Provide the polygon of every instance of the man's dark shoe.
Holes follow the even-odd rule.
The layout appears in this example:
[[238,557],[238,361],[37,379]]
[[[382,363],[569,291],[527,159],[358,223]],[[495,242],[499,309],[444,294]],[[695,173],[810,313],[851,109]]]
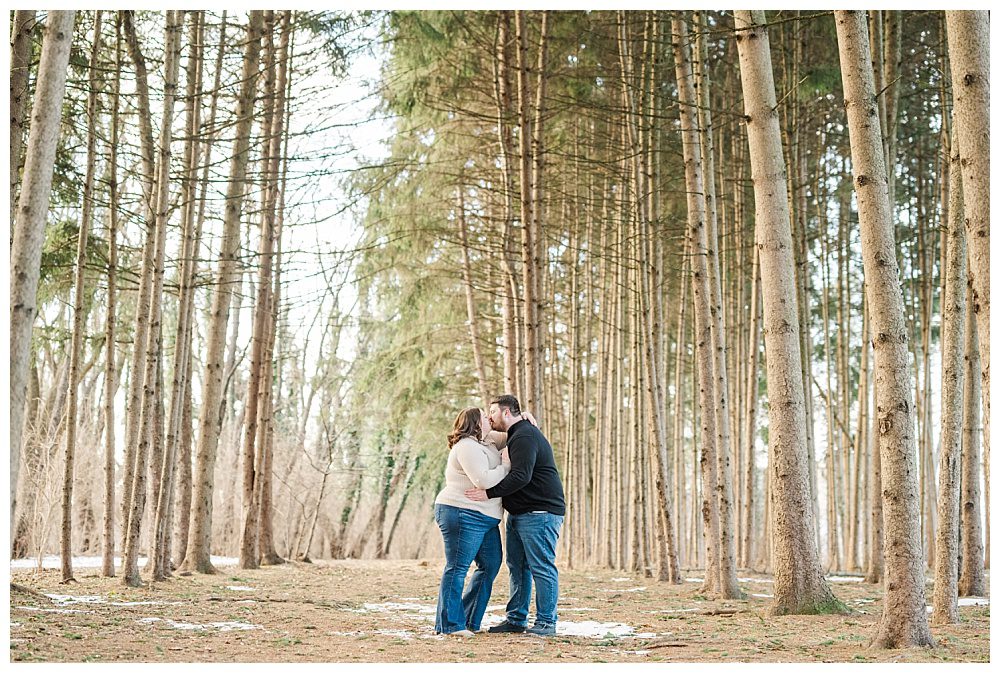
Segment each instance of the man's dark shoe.
[[536,622],[532,627],[526,629],[525,633],[538,636],[552,636],[556,635],[556,628],[555,624],[538,623]]
[[498,625],[487,628],[489,633],[521,633],[525,632],[526,628],[524,625],[519,625],[512,623],[507,620],[505,620]]

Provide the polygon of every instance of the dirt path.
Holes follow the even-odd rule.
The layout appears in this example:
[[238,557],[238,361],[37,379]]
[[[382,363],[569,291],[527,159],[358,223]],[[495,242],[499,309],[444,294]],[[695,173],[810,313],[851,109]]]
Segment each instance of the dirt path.
[[[14,591],[11,597],[11,661],[288,662],[473,662],[816,661],[985,662],[989,661],[989,604],[960,607],[961,624],[931,628],[939,647],[934,650],[875,651],[867,648],[867,641],[880,612],[881,589],[845,578],[834,583],[834,593],[857,611],[850,616],[768,617],[764,614],[773,588],[769,577],[741,575],[746,601],[705,601],[696,595],[698,574],[688,573],[684,585],[672,586],[612,571],[562,570],[558,636],[546,639],[526,636],[480,634],[467,641],[433,634],[433,621],[441,561],[331,561],[312,564],[292,564],[249,571],[224,566],[215,576],[192,575],[133,590],[88,568],[77,571],[78,584],[60,585],[58,570],[12,572],[12,581],[56,599]],[[498,578],[486,625],[502,620],[507,591],[506,570]]]

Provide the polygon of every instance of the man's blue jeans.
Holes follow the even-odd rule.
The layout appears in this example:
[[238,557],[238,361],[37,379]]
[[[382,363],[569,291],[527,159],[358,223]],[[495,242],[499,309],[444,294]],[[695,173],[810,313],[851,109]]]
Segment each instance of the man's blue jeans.
[[[473,510],[435,503],[435,519],[443,535],[446,563],[441,581],[436,613],[435,632],[447,634],[466,629],[478,631],[492,592],[493,583],[499,571],[502,560],[502,551],[499,527],[500,520]],[[477,565],[470,582],[463,595],[463,588],[468,570],[474,560]]]
[[531,512],[522,514],[507,514],[507,555],[506,560],[510,573],[510,598],[507,604],[507,621],[516,625],[526,626],[531,597],[533,579],[536,591],[536,624],[555,624],[557,620],[556,608],[558,599],[558,571],[555,564],[556,546],[564,516],[544,512]]

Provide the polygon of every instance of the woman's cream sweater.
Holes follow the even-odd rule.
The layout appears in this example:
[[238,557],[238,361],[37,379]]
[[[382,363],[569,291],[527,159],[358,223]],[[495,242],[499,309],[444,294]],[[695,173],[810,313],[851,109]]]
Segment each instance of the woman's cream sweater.
[[466,437],[458,441],[450,450],[445,473],[445,486],[435,499],[435,503],[466,509],[474,510],[499,520],[502,515],[501,498],[493,498],[483,501],[473,501],[465,496],[465,490],[475,488],[487,489],[500,482],[510,471],[509,461],[503,461],[497,446],[503,446],[507,437],[504,433],[491,432],[484,444],[471,437]]

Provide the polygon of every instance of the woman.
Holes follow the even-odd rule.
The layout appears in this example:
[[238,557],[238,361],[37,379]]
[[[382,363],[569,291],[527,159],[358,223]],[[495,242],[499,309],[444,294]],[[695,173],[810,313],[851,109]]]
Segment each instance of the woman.
[[[492,586],[502,564],[502,552],[499,528],[502,514],[501,498],[494,498],[483,501],[472,501],[463,494],[467,488],[489,488],[500,482],[510,471],[510,463],[505,451],[496,448],[505,444],[506,434],[491,432],[488,416],[480,408],[467,408],[458,414],[448,440],[450,450],[445,473],[445,486],[435,499],[435,519],[443,535],[446,563],[441,581],[434,632],[468,637],[478,631],[492,592]],[[470,583],[463,595],[463,587],[468,570],[473,560],[477,564]]]

